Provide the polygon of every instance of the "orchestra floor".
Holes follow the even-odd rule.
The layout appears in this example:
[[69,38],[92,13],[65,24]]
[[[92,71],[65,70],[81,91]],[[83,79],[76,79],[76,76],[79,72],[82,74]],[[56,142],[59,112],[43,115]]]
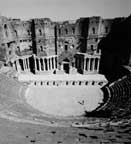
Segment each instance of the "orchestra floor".
[[103,93],[98,86],[46,86],[42,87],[38,86],[30,86],[26,95],[27,102],[35,108],[45,113],[50,115],[61,116],[77,116],[84,115],[85,113],[85,111],[91,111],[97,108],[103,101]]

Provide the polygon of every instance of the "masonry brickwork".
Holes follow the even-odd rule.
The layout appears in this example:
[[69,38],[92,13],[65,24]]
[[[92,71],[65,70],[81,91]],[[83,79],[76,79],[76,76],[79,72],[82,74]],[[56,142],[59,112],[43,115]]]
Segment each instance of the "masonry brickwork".
[[113,19],[104,19],[100,17],[94,17],[80,18],[76,20],[72,21],[54,22],[47,18],[35,19],[31,19],[27,21],[23,21],[19,19],[11,19],[1,16],[0,19],[0,47],[1,51],[5,51],[5,61],[8,61],[13,58],[19,56],[30,55],[34,54],[40,57],[54,55],[59,55],[64,51],[70,51],[73,55],[77,52],[85,53],[93,55],[94,54],[100,54],[100,52],[98,48],[98,44],[102,38],[106,37],[106,36],[110,31],[111,26],[113,21]]

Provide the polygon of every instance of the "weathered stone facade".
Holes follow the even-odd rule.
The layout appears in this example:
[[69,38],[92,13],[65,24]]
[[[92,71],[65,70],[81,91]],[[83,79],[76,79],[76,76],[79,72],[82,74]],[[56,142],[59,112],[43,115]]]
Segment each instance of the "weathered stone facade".
[[19,19],[11,19],[1,16],[0,19],[0,48],[5,50],[6,52],[5,57],[5,61],[9,60],[15,56],[19,56],[30,55],[34,54],[40,57],[54,55],[59,55],[63,53],[61,52],[67,51],[71,52],[73,55],[77,53],[78,52],[90,54],[100,55],[100,51],[98,49],[98,45],[99,41],[109,33],[113,19],[102,19],[101,17],[97,17],[81,18],[74,21],[54,22],[49,19],[50,18],[32,19],[27,21],[23,21]]

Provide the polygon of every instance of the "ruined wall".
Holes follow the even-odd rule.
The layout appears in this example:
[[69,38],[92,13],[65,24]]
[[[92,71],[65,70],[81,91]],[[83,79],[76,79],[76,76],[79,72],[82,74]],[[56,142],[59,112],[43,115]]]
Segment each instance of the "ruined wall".
[[58,54],[59,55],[66,50],[70,52],[74,55],[78,52],[86,53],[91,54],[100,54],[100,50],[98,49],[98,45],[101,40],[105,37],[107,36],[111,29],[112,24],[114,20],[115,19],[103,19],[100,17],[94,17],[80,18],[75,21],[53,22],[48,18],[37,19],[33,19],[26,21],[22,21],[19,19],[9,19],[4,17],[0,17],[0,47],[6,50],[6,59],[10,59],[14,57],[14,55],[18,55],[19,56],[36,54],[38,56],[46,56]]
[[66,22],[57,23],[57,50],[58,54],[59,54],[66,49],[70,50],[68,51],[73,51],[73,50],[77,44],[76,28],[75,22],[73,21],[64,21]]
[[31,29],[31,22],[29,21],[13,21],[12,19],[11,23],[14,27],[14,31],[16,35],[16,40],[15,38],[16,46],[16,50],[15,50],[17,55],[21,56],[25,55],[29,55],[32,54],[32,44]]
[[5,50],[6,55],[5,56],[6,61],[9,61],[7,60],[14,56],[15,43],[17,42],[15,42],[16,36],[14,30],[14,28],[11,24],[9,20],[10,19],[8,19],[5,17],[0,17],[0,37],[1,35],[0,42],[0,47]]
[[36,54],[39,56],[54,55],[55,55],[55,42],[54,27],[55,26],[53,22],[49,19],[47,18],[43,18],[45,19],[34,19],[35,36],[36,44],[36,50],[37,48],[36,52],[37,50]]

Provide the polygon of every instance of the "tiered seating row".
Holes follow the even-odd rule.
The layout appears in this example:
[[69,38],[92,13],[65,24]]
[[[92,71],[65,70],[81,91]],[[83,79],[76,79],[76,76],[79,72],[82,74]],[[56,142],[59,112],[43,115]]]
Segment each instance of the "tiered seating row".
[[127,75],[129,76],[124,76],[124,77],[116,81],[108,86],[104,86],[102,89],[102,91],[104,87],[104,89],[108,89],[109,91],[109,93],[105,93],[103,90],[105,97],[110,97],[110,99],[105,106],[106,107],[103,107],[99,110],[110,111],[108,110],[113,111],[114,111],[118,109],[127,109],[125,108],[129,107],[127,108],[131,110],[131,106],[128,106],[131,104],[130,100],[131,102],[131,75]]

